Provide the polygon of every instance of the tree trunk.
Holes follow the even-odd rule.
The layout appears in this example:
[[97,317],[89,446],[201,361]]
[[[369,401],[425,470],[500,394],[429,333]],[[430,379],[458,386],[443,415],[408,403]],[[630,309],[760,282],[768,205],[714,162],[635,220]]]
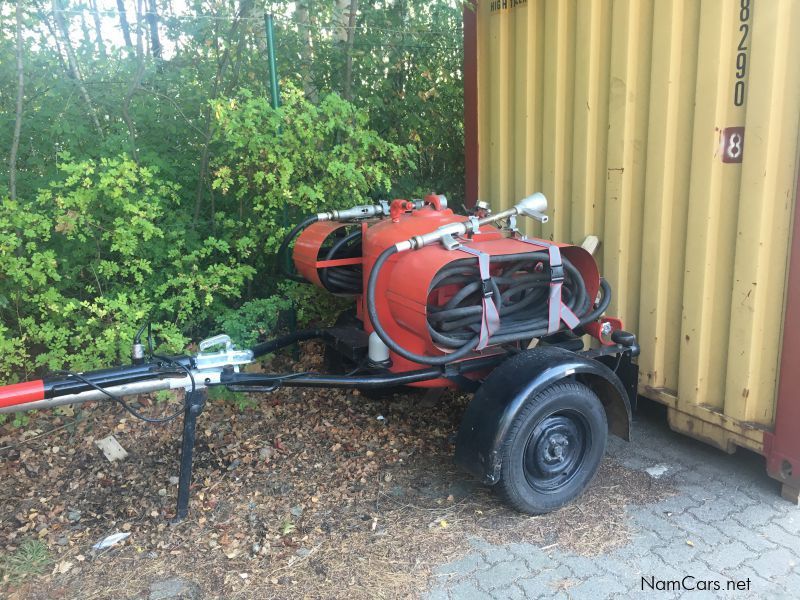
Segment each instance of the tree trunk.
[[83,11],[80,11],[80,18],[81,30],[83,35],[83,39],[84,45],[88,51],[95,45],[92,39],[89,27]]
[[352,71],[353,50],[355,34],[356,16],[358,9],[358,0],[351,0],[350,5],[350,11],[348,23],[347,38],[345,61],[345,68],[343,92],[345,100],[352,101],[352,82],[353,78]]
[[17,159],[21,132],[24,90],[23,48],[22,25],[22,2],[25,0],[17,0],[16,5],[16,59],[18,86],[16,104],[16,114],[14,131],[9,160],[9,186],[10,196],[12,200],[16,200],[17,196],[16,185]]
[[[243,20],[249,19],[253,6],[253,0],[242,0],[240,7],[239,15],[234,20],[227,36],[227,42],[219,60],[209,101],[213,101],[218,97],[222,84],[225,72],[230,62],[230,54],[231,42],[238,33]],[[202,208],[209,164],[209,145],[213,135],[213,126],[210,104],[206,109],[204,114],[205,130],[197,185],[193,218],[193,228],[197,224]]]
[[155,59],[160,60],[162,56],[162,48],[159,36],[158,25],[158,21],[156,0],[149,0],[148,5],[147,19],[150,31],[151,53]]
[[315,105],[318,101],[318,92],[313,77],[313,68],[314,55],[313,40],[311,30],[311,22],[309,6],[311,0],[301,0],[296,4],[295,18],[298,25],[298,30],[302,43],[300,49],[300,54],[302,66],[302,81],[304,93],[307,99]]
[[[70,69],[65,61],[58,36],[54,27],[49,18],[45,14],[45,9],[39,2],[35,0],[34,3],[36,7],[37,16],[39,17],[39,22],[44,23],[53,40],[58,58],[62,68],[66,73]],[[45,48],[48,44],[44,44]]]
[[335,0],[334,15],[334,41],[346,44],[348,37],[347,29],[349,21],[348,9],[350,6],[350,0]]
[[125,44],[129,49],[133,47],[129,24],[127,20],[126,9],[125,10],[124,0],[116,0],[119,18],[120,26],[123,33]]
[[52,7],[56,24],[62,36],[67,56],[70,78],[74,79],[89,110],[90,116],[97,131],[102,139],[104,136],[94,105],[86,87],[84,85],[77,59],[69,37],[69,30],[63,15],[62,8],[57,0],[52,0]]
[[97,49],[100,55],[103,59],[107,59],[107,53],[102,34],[100,17],[97,5],[96,0],[90,0],[90,10],[91,10],[94,22],[95,34]]

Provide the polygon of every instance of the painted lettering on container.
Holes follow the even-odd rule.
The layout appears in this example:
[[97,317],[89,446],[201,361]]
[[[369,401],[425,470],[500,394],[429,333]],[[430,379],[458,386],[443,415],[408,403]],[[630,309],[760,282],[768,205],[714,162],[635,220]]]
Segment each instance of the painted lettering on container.
[[739,35],[735,37],[738,42],[735,63],[735,75],[733,91],[733,104],[738,107],[743,106],[746,95],[747,65],[748,58],[749,36],[751,25],[752,8],[751,7],[751,0],[740,0],[738,27]]
[[490,0],[490,13],[497,14],[508,11],[521,6],[527,5],[527,0]]

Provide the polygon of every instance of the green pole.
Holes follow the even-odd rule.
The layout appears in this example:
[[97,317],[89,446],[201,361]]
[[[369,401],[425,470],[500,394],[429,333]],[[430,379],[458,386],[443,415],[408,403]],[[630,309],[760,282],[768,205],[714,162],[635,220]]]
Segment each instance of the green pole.
[[[272,108],[276,109],[280,107],[279,87],[274,42],[274,21],[272,13],[265,14],[265,30],[267,45],[269,72],[269,82]],[[290,332],[297,330],[297,315],[296,308],[293,302],[288,316]],[[295,361],[299,360],[299,344],[294,344],[292,350],[293,358]],[[288,222],[288,213],[287,206],[284,204],[282,211],[283,223],[285,226]],[[288,252],[285,257],[287,268],[291,265]]]
[[277,109],[280,105],[278,80],[274,44],[274,37],[273,14],[265,14],[265,27],[267,43],[269,70],[269,79],[271,98],[271,104],[273,109]]

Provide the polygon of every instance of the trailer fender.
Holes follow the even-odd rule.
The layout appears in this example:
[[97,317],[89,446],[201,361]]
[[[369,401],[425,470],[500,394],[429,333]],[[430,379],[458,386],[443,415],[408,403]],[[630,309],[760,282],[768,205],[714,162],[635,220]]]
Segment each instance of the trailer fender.
[[631,405],[624,386],[615,372],[597,360],[557,347],[538,347],[517,354],[496,367],[481,386],[467,407],[457,435],[455,459],[458,464],[490,486],[500,479],[500,452],[513,420],[530,397],[566,377],[589,386],[599,397],[605,410],[610,432],[630,441]]

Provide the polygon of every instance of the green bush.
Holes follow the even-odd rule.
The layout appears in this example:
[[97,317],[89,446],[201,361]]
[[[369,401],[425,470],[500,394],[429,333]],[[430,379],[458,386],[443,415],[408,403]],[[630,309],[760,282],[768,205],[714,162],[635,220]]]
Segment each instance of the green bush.
[[394,177],[411,166],[412,149],[387,143],[368,127],[365,114],[332,94],[314,106],[290,86],[284,93],[285,105],[274,111],[264,99],[243,91],[238,99],[218,102],[213,106],[219,127],[216,132],[213,187],[223,193],[215,199],[214,218],[209,222],[193,220],[194,198],[160,176],[157,170],[123,156],[100,160],[75,160],[68,154],[60,155],[61,178],[40,190],[35,198],[24,201],[0,200],[0,379],[7,383],[57,369],[87,370],[125,361],[136,328],[150,319],[163,351],[182,352],[189,340],[224,330],[243,346],[274,330],[281,312],[296,306],[299,324],[329,320],[342,306],[315,287],[283,281],[276,271],[275,250],[297,216],[371,201],[371,194],[386,194]]
[[155,172],[124,157],[99,161],[71,161],[70,156],[62,156],[64,179],[42,190],[34,201],[24,204],[3,198],[0,219],[0,312],[0,370],[7,381],[42,370],[95,368],[124,360],[135,330],[149,318],[155,323],[155,331],[167,350],[181,350],[195,328],[210,320],[225,303],[238,299],[254,271],[245,261],[254,246],[245,236],[233,243],[217,237],[193,236],[176,187],[159,179]]
[[370,202],[390,191],[392,181],[413,168],[413,147],[388,143],[368,127],[367,115],[335,94],[327,95],[316,105],[306,101],[302,92],[289,85],[282,92],[283,106],[273,110],[267,99],[243,90],[238,98],[215,102],[214,109],[219,126],[217,133],[220,150],[214,163],[215,173],[213,188],[222,191],[227,214],[238,213],[247,232],[261,243],[255,263],[264,266],[260,259],[274,254],[284,236],[298,218],[333,207],[346,207]]

